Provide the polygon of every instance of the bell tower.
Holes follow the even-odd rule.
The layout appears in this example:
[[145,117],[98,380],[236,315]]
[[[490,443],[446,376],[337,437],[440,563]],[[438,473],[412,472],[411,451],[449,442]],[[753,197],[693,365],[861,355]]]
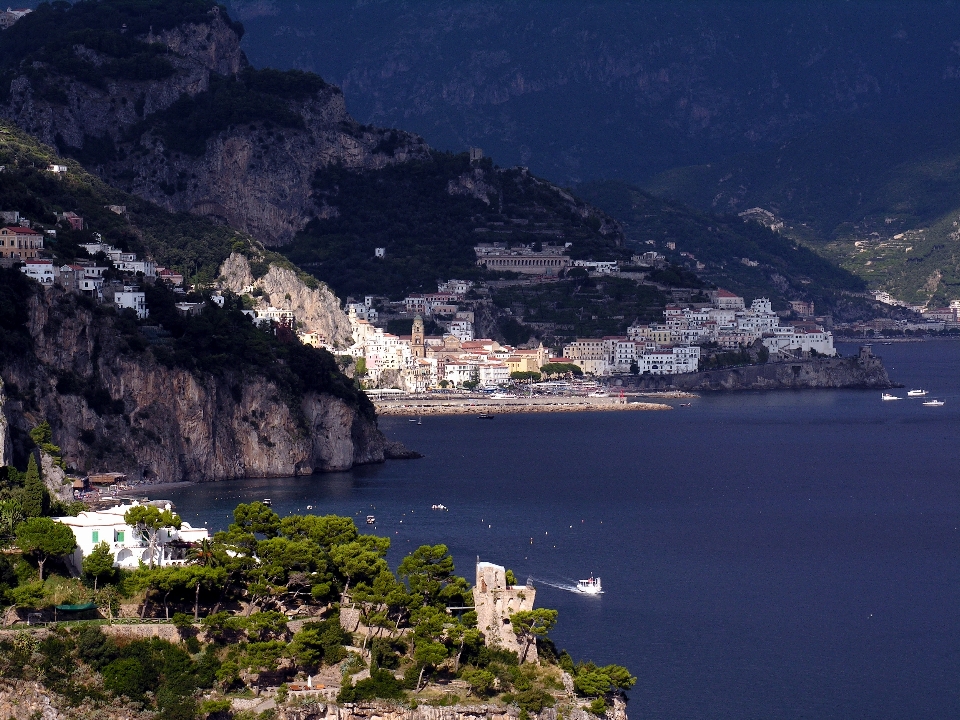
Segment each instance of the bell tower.
[[418,314],[413,321],[411,337],[411,351],[413,356],[417,358],[425,358],[425,348],[424,325],[422,317]]

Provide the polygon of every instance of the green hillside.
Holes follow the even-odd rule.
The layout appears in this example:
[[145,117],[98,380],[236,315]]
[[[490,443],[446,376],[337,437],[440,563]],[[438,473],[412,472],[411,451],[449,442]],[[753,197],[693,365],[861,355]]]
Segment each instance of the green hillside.
[[[696,271],[703,279],[750,298],[762,296],[770,297],[777,309],[786,309],[788,300],[800,299],[811,300],[824,310],[835,308],[841,291],[862,292],[866,287],[862,280],[787,237],[772,231],[756,222],[744,222],[739,216],[711,214],[660,199],[620,180],[580,185],[576,190],[580,196],[604,210],[621,223],[629,244],[637,251],[656,250],[673,262]],[[675,242],[675,249],[668,248],[667,242]],[[697,261],[705,267],[697,270]],[[692,258],[680,254],[689,253]]]
[[[205,219],[185,213],[170,213],[144,200],[117,190],[83,169],[79,163],[59,157],[53,149],[41,144],[11,124],[0,122],[0,164],[4,168],[0,175],[0,209],[17,211],[32,222],[53,226],[57,221],[54,213],[72,211],[84,218],[85,228],[80,231],[58,226],[56,239],[47,238],[45,245],[58,259],[69,260],[85,253],[78,244],[91,241],[97,231],[105,241],[125,250],[149,255],[159,264],[176,269],[194,280],[208,282],[216,277],[220,265],[233,250],[257,258],[276,257],[267,254],[247,235]],[[50,173],[45,168],[52,163],[68,166],[68,172],[61,174]],[[107,205],[126,206],[126,214],[120,215],[108,209]]]

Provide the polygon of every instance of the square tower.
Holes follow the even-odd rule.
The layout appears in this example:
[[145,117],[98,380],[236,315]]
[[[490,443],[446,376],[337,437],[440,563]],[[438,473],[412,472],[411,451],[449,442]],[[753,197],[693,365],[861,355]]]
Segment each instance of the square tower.
[[[509,617],[520,610],[533,610],[536,591],[532,585],[518,586],[508,586],[506,582],[506,572],[505,567],[485,562],[478,562],[476,568],[476,585],[473,591],[478,620],[477,625],[484,638],[485,644],[490,647],[498,647],[509,650],[521,655],[522,649]],[[536,662],[538,658],[535,644],[527,652],[525,661]]]

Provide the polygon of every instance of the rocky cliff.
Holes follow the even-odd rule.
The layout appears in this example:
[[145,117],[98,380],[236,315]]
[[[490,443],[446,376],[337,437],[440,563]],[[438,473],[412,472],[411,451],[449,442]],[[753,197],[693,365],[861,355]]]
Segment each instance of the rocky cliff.
[[218,281],[222,287],[238,294],[251,294],[255,289],[263,293],[256,297],[259,307],[271,306],[293,312],[296,318],[308,331],[321,333],[331,345],[348,345],[353,342],[348,318],[341,308],[338,299],[326,285],[321,283],[314,288],[308,287],[300,277],[290,268],[271,265],[264,276],[254,279],[248,259],[234,252],[222,265]]
[[[290,703],[275,710],[278,720],[517,720],[521,713],[516,707],[487,705],[438,707],[423,705],[413,709],[384,702],[369,702],[339,706],[332,703],[310,702],[309,698],[297,698],[298,704]],[[75,708],[37,682],[29,681],[7,680],[0,682],[0,717],[16,720],[29,720],[40,717],[44,720],[64,720],[91,717],[91,713],[108,720],[151,718],[151,713],[138,711],[132,703],[124,704],[119,701],[95,708],[85,705]],[[576,707],[560,713],[556,708],[546,708],[538,714],[529,714],[530,720],[557,720],[562,717],[571,720],[595,720],[596,716]],[[625,705],[620,698],[615,698],[612,707],[600,720],[627,720]]]
[[820,389],[887,389],[895,386],[889,378],[880,358],[871,355],[861,356],[847,358],[822,358],[792,362],[773,363],[669,376],[643,376],[620,380],[622,386],[645,390],[724,391],[753,390]]
[[[239,47],[239,31],[213,2],[204,22],[187,22],[162,32],[141,34],[134,39],[164,46],[163,59],[173,68],[166,77],[138,80],[127,76],[99,78],[96,69],[111,67],[114,58],[103,50],[109,43],[76,43],[66,50],[70,62],[48,62],[45,57],[12,69],[8,93],[1,93],[0,114],[46,143],[75,156],[114,185],[173,211],[185,211],[218,219],[247,232],[267,244],[285,243],[312,218],[325,212],[311,201],[311,180],[318,169],[334,163],[350,168],[379,168],[389,164],[426,155],[427,145],[412,134],[360,125],[347,114],[341,90],[321,82],[307,95],[273,94],[268,81],[256,95],[242,96],[247,89],[232,81],[249,66]],[[208,135],[200,154],[171,150],[169,137],[158,124],[157,117],[183,99],[204,95],[219,78],[229,97],[206,98],[207,105],[236,101],[234,108],[209,108],[204,118],[194,118],[189,131]],[[25,33],[42,18],[36,12],[10,30]],[[281,128],[269,120],[268,105],[286,120]],[[74,22],[67,6],[43,11],[64,13],[63,23]]]
[[7,395],[0,395],[0,424],[9,423],[15,444],[30,428],[47,418],[67,465],[80,471],[115,470],[153,481],[216,480],[246,476],[286,476],[347,469],[356,464],[383,461],[385,443],[372,413],[345,399],[312,391],[295,398],[266,376],[236,371],[209,373],[158,363],[151,351],[131,347],[130,339],[117,332],[115,315],[55,288],[36,293],[29,301],[29,329],[33,350],[32,356],[9,360],[0,368]]
[[[439,707],[424,705],[412,709],[383,702],[348,703],[341,706],[320,702],[306,704],[299,707],[282,709],[279,716],[285,720],[493,720],[516,720],[522,713],[517,707],[488,705]],[[571,720],[592,720],[597,717],[578,707],[575,702],[573,707],[559,708],[545,708],[538,714],[529,714],[530,720],[557,720],[562,717]],[[627,720],[626,706],[621,698],[615,697],[611,708],[602,716],[602,720]]]

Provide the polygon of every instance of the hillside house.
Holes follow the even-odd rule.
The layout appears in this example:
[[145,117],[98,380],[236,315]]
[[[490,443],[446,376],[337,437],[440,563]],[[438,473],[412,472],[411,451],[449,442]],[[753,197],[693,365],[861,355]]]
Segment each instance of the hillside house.
[[0,257],[21,260],[37,259],[39,251],[43,249],[43,234],[30,228],[15,226],[0,227]]

